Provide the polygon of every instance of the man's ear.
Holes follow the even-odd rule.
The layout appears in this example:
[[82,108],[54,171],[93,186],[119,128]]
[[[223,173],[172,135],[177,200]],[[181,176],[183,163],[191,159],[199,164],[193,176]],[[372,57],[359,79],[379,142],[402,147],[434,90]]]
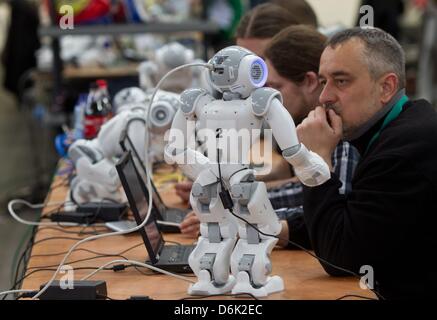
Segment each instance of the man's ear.
[[388,73],[381,78],[380,83],[380,100],[382,104],[384,104],[388,103],[397,92],[398,90],[398,86],[399,80],[396,74],[392,73]]
[[319,86],[319,81],[318,74],[312,71],[308,71],[310,72],[306,72],[304,80],[302,83],[305,87],[306,90],[308,94],[312,94],[318,90]]

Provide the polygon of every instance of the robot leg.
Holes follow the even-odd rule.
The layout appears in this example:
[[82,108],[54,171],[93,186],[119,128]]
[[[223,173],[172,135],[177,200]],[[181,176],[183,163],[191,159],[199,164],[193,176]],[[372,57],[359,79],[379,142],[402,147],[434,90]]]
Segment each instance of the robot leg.
[[[259,297],[266,296],[272,293],[284,290],[284,284],[282,278],[278,276],[269,276],[272,270],[270,255],[277,241],[274,237],[266,236],[261,234],[247,223],[239,219],[239,239],[235,248],[231,256],[231,267],[232,273],[236,278],[237,282],[232,291],[233,294],[242,293],[250,293]],[[243,171],[237,172],[231,179],[231,194],[234,200],[235,214],[243,218],[263,232],[267,234],[276,235],[280,233],[281,225],[277,216],[272,207],[268,197],[266,188],[264,183],[255,181],[253,171],[248,169]]]
[[198,278],[197,282],[189,287],[188,293],[194,295],[202,295],[221,294],[226,292],[230,292],[235,283],[235,279],[230,273],[230,257],[236,241],[237,231],[237,224],[233,217],[224,208],[218,196],[218,185],[217,177],[208,169],[201,172],[199,176],[193,184],[190,200],[193,209],[200,221],[200,236],[196,247],[191,254],[189,258],[189,264],[192,269]]

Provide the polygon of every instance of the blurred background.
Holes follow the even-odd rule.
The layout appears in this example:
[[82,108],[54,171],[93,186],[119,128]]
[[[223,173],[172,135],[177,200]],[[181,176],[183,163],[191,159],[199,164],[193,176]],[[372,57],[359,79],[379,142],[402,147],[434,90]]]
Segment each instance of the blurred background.
[[[235,28],[243,14],[254,6],[268,1],[230,0],[203,1],[187,0],[11,0],[0,0],[0,245],[0,288],[8,287],[19,256],[31,234],[31,229],[18,224],[9,217],[6,206],[9,199],[22,198],[34,203],[42,202],[48,190],[59,158],[63,154],[57,138],[74,126],[74,111],[80,95],[87,92],[91,81],[104,78],[107,82],[110,96],[124,87],[139,85],[138,68],[142,62],[153,59],[155,52],[164,44],[175,40],[193,51],[195,58],[208,59],[216,50],[233,43]],[[344,28],[355,26],[360,19],[360,6],[371,5],[375,13],[374,25],[389,32],[396,37],[405,49],[407,61],[407,94],[411,97],[426,98],[435,105],[437,101],[437,65],[434,61],[437,56],[437,0],[388,0],[382,1],[362,0],[306,0],[316,14],[320,29],[328,33]],[[74,29],[69,29],[69,21],[62,18],[58,11],[65,4],[72,5],[74,16]],[[36,214],[30,211],[23,213],[24,217]],[[59,23],[64,23],[64,29],[59,27]]]

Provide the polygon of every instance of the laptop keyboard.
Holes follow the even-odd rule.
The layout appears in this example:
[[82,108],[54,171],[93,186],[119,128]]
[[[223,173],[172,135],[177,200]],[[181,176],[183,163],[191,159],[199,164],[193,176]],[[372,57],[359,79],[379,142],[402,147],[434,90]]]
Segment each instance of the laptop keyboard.
[[176,248],[174,248],[172,253],[171,254],[169,258],[169,261],[174,262],[178,261],[182,261],[183,257],[184,257],[185,247],[180,246],[176,246]]
[[174,222],[179,223],[183,221],[187,213],[185,211],[178,209],[172,208],[168,208],[164,214],[163,215],[164,220],[166,221],[170,221]]
[[167,250],[170,250],[168,256],[168,260],[169,262],[173,262],[188,261],[189,254],[191,253],[192,249],[193,248],[189,246],[185,246],[181,245],[182,246],[169,246]]

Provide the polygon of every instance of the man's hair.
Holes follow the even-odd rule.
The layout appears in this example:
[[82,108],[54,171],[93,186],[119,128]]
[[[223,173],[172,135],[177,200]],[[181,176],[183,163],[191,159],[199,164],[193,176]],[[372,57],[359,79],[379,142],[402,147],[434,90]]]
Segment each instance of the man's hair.
[[318,74],[321,55],[325,47],[326,37],[310,26],[300,25],[296,25],[288,27],[276,35],[269,43],[265,51],[265,56],[272,64],[280,76],[297,83],[303,81],[307,72],[312,71]]
[[399,82],[398,88],[404,88],[406,83],[405,70],[405,55],[403,49],[395,38],[383,30],[376,28],[364,28],[357,27],[341,31],[333,35],[327,42],[326,47],[330,46],[333,48],[355,38],[362,42],[364,46],[363,58],[368,66],[369,72],[373,79],[377,79],[385,73],[392,72],[397,75]]
[[236,37],[244,39],[247,38],[259,38],[264,39],[272,37],[285,28],[291,25],[295,25],[300,23],[299,19],[293,14],[278,5],[270,3],[264,3],[266,4],[257,5],[243,16],[236,30]]

